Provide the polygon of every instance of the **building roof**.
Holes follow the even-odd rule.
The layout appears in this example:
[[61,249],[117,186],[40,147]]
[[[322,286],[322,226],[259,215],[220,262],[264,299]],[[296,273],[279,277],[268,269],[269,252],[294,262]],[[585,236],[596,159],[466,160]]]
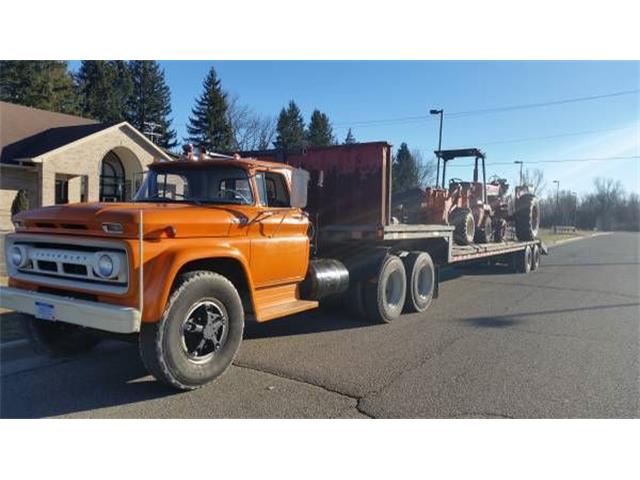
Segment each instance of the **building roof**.
[[129,128],[151,147],[158,151],[161,156],[167,159],[171,159],[167,152],[154,144],[134,128],[126,122],[111,124],[102,123],[86,118],[43,110],[4,102],[0,102],[0,163],[17,163],[21,160],[33,159],[42,155],[89,136],[120,125],[125,125]]

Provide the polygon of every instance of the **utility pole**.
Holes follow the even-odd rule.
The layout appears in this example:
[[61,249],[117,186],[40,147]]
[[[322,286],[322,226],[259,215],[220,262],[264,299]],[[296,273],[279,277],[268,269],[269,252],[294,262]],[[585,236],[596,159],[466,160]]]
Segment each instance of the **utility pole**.
[[520,170],[519,179],[520,177],[519,183],[521,187],[523,184],[523,163],[525,162],[521,161],[514,161],[514,164],[520,164]]
[[[436,109],[431,109],[430,112],[431,115],[440,115],[439,135],[438,148],[438,152],[441,151],[442,141],[443,117],[443,109],[438,110]],[[437,163],[436,184],[437,188],[439,183],[440,161],[440,154],[438,153],[437,158]]]
[[160,134],[155,132],[156,129],[161,127],[161,125],[157,123],[153,122],[143,122],[143,124],[146,129],[146,130],[142,132],[147,136],[150,137],[151,141],[155,144],[157,144],[156,138],[162,136],[161,132]]
[[572,196],[574,197],[574,214],[573,225],[576,230],[577,228],[577,202],[578,196],[577,192],[572,192]]
[[554,183],[557,185],[556,198],[556,214],[554,215],[555,221],[555,225],[557,228],[558,223],[559,213],[560,213],[559,208],[559,187],[560,183],[559,180],[553,180],[553,184]]

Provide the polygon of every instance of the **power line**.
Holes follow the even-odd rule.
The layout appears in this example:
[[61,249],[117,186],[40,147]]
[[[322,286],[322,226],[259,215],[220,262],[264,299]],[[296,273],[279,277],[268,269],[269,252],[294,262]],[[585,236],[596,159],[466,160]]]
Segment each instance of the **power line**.
[[[582,162],[602,161],[617,160],[623,160],[640,159],[640,155],[633,155],[629,156],[619,156],[601,157],[585,158],[563,159],[535,160],[523,160],[526,165],[534,164],[557,163]],[[485,166],[513,165],[513,162],[487,162]],[[454,164],[449,166],[446,168],[467,167],[473,166],[473,164]]]
[[459,112],[455,112],[447,115],[449,118],[473,115],[508,111],[559,105],[587,101],[629,95],[638,93],[640,89],[633,89],[635,90],[620,91],[607,94],[573,98],[551,101],[525,104],[474,110]]
[[[520,139],[499,140],[480,142],[482,141],[469,142],[466,144],[482,145],[480,146],[502,144],[517,143],[540,140],[559,138],[599,133],[615,131],[626,130],[633,128],[638,128],[637,124],[636,126],[619,127],[615,128],[601,129],[584,131],[570,132],[543,136],[519,138]],[[451,147],[454,148],[465,148],[462,146],[458,147]]]
[[[571,98],[542,102],[489,108],[447,113],[444,113],[445,117],[449,119],[461,118],[469,116],[526,109],[560,105],[624,96],[639,93],[640,89],[621,91],[598,95]],[[416,116],[395,117],[382,119],[335,123],[334,127],[352,127],[375,126],[384,126],[388,125],[429,121],[433,121],[433,117],[426,115],[418,115]]]

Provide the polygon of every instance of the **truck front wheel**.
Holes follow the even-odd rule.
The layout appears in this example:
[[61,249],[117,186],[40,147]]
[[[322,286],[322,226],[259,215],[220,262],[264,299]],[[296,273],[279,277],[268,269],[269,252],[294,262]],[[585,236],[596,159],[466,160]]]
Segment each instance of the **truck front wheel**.
[[241,299],[234,285],[226,278],[216,273],[205,271],[196,271],[181,276],[170,298],[160,321],[153,323],[144,323],[140,331],[139,343],[142,360],[149,372],[159,381],[179,390],[193,390],[221,376],[231,364],[242,340],[244,325],[244,313]]
[[30,316],[25,321],[25,326],[28,340],[31,346],[36,353],[54,357],[63,356],[67,356],[86,352],[92,349],[99,343],[100,339],[82,327],[60,322],[51,322]]

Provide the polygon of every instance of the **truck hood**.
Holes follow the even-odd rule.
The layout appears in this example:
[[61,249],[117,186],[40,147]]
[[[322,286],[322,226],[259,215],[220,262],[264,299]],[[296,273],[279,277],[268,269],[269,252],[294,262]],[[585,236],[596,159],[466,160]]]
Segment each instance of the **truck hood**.
[[[21,221],[24,225],[18,230],[39,233],[57,233],[69,235],[86,235],[106,237],[136,238],[139,234],[140,211],[143,217],[143,229],[145,238],[159,238],[163,236],[180,237],[218,236],[222,237],[240,233],[238,227],[246,224],[248,219],[246,206],[232,205],[200,205],[177,203],[81,203],[46,207],[23,212],[15,216],[14,220]],[[122,224],[123,232],[119,234],[105,233],[102,226],[106,223]]]

